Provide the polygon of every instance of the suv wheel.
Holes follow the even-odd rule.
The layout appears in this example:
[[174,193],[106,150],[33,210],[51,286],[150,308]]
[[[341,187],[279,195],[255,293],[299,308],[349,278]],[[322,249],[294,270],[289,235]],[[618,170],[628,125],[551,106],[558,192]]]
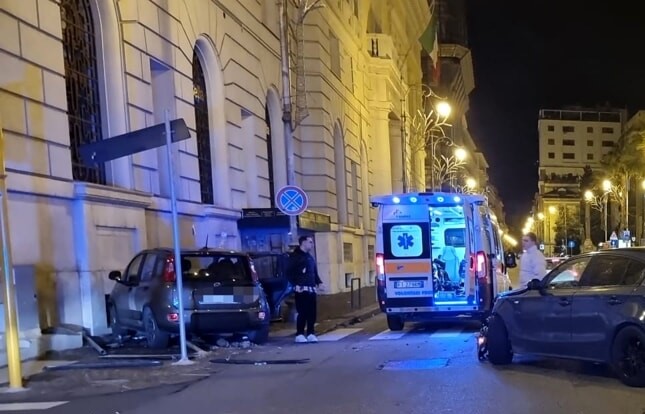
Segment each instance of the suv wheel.
[[143,314],[143,326],[147,344],[149,348],[158,349],[168,348],[170,336],[168,333],[161,331],[153,314],[150,308],[145,308]]
[[513,358],[513,354],[510,341],[508,335],[507,329],[503,320],[497,315],[492,315],[488,320],[488,327],[486,335],[486,344],[488,356],[488,360],[494,365],[503,365],[510,364]]
[[635,326],[628,326],[621,329],[616,336],[613,343],[611,351],[611,365],[621,381],[626,385],[634,387],[645,387],[645,333],[639,328]]

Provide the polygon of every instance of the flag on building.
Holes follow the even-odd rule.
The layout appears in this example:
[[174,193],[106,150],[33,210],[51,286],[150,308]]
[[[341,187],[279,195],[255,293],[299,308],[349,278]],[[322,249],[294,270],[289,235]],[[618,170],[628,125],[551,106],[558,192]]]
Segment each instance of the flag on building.
[[433,74],[432,72],[433,81],[438,81],[440,68],[439,61],[439,54],[438,31],[439,24],[438,13],[434,7],[432,11],[432,16],[426,29],[419,39],[420,42],[424,50],[428,53],[432,60],[433,68]]

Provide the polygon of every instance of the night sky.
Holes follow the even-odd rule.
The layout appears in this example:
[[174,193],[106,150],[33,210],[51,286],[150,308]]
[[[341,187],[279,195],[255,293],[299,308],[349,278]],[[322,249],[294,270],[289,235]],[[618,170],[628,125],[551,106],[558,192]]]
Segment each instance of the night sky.
[[613,107],[626,108],[632,113],[645,107],[645,1],[521,0],[469,0],[469,39],[473,55],[476,87],[471,94],[471,107],[468,117],[473,136],[490,163],[489,174],[492,181],[498,188],[505,204],[508,224],[518,230],[529,213],[534,194],[537,190],[537,171],[538,151],[537,118],[539,109],[575,105],[594,106],[609,102]]

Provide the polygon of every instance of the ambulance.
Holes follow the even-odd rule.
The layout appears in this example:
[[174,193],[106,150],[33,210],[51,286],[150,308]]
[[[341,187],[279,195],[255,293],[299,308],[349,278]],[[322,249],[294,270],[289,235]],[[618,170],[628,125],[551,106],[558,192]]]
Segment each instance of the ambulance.
[[[438,192],[425,192],[374,196],[370,199],[372,207],[377,208],[375,255],[376,268],[377,298],[381,311],[386,313],[388,326],[391,331],[401,331],[407,321],[433,321],[484,320],[492,308],[494,299],[498,293],[511,289],[501,238],[501,233],[498,222],[489,207],[485,196]],[[509,259],[508,266],[515,267],[514,260]]]

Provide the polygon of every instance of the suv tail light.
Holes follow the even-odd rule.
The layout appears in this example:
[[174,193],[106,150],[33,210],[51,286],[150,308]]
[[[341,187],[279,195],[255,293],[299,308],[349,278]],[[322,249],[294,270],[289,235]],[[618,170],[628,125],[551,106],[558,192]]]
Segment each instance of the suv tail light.
[[174,283],[176,280],[176,275],[174,263],[174,258],[172,255],[167,257],[166,262],[164,267],[163,276],[162,278],[164,282],[169,283]]
[[376,254],[375,260],[376,264],[377,272],[377,282],[379,286],[384,287],[385,285],[385,279],[384,260],[384,256],[381,254]]

